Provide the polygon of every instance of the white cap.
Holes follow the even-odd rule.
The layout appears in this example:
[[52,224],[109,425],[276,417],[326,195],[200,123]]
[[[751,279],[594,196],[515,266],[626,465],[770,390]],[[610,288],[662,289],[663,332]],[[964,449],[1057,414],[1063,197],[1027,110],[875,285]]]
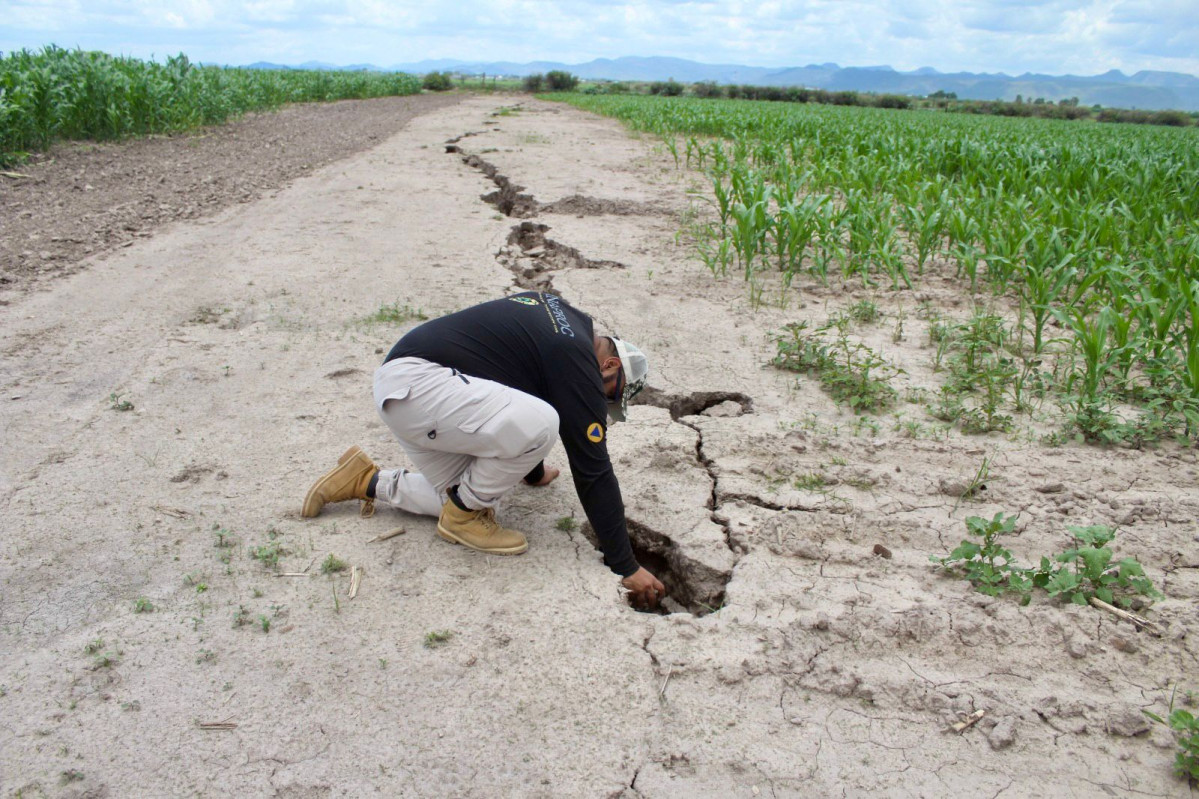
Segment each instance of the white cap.
[[642,351],[631,343],[612,336],[618,357],[622,363],[623,387],[620,397],[616,400],[608,403],[608,412],[614,421],[625,421],[628,402],[645,387],[649,373],[648,360]]

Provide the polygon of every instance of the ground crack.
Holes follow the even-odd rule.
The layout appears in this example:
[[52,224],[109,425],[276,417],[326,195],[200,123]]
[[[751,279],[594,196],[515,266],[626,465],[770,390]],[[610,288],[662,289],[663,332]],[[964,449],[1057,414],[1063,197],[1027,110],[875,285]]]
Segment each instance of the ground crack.
[[583,255],[576,249],[548,238],[546,234],[551,228],[547,225],[526,221],[514,226],[508,236],[506,244],[496,255],[496,259],[514,274],[516,285],[527,290],[553,291],[552,278],[550,273],[568,269],[624,269],[625,265],[615,261],[591,259]]
[[476,155],[463,152],[456,144],[446,144],[446,152],[459,154],[465,164],[480,171],[498,187],[496,191],[481,195],[481,199],[494,207],[506,216],[520,218],[535,216],[540,205],[530,194],[522,193],[525,187],[514,183],[506,176],[500,174],[496,166]]

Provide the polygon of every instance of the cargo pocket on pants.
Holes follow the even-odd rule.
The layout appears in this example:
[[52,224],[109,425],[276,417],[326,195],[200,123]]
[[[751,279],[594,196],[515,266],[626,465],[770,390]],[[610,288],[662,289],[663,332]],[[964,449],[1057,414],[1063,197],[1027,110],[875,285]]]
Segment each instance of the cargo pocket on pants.
[[475,433],[485,424],[506,408],[511,402],[511,397],[508,390],[498,390],[481,397],[478,402],[463,408],[464,417],[457,424],[458,429],[464,433],[471,434]]

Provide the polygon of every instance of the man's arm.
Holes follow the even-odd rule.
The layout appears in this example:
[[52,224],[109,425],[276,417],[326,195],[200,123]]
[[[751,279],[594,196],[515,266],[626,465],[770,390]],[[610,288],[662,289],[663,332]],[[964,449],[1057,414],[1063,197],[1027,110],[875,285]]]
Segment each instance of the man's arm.
[[607,412],[600,387],[589,382],[558,382],[554,404],[559,414],[561,439],[569,461],[575,488],[586,515],[596,534],[607,565],[623,577],[629,577],[639,570],[628,536],[620,490],[607,450]]

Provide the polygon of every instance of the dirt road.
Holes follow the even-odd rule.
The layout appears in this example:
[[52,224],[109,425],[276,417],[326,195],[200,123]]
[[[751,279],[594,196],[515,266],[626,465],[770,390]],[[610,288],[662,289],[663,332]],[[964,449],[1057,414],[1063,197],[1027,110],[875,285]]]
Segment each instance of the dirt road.
[[[317,169],[270,196],[163,228],[32,293],[10,295],[0,317],[0,553],[0,796],[731,796],[1187,794],[1171,773],[1173,740],[1140,712],[1162,709],[1173,684],[1195,679],[1199,502],[1195,452],[1168,446],[1145,452],[1042,446],[1032,437],[936,435],[916,404],[871,423],[840,412],[814,383],[769,368],[772,330],[872,298],[884,317],[864,333],[905,367],[911,386],[934,385],[917,299],[954,314],[952,285],[910,294],[804,286],[785,303],[751,308],[739,280],[713,281],[677,239],[700,179],[615,123],[528,98],[476,97],[420,115],[374,147]],[[586,536],[570,480],[513,492],[500,518],[529,534],[531,550],[522,558],[488,559],[436,539],[433,520],[382,510],[365,519],[347,502],[310,521],[298,517],[304,491],[353,442],[387,466],[404,460],[371,406],[370,374],[394,340],[417,321],[530,285],[551,287],[650,354],[652,392],[609,437],[639,553],[668,579],[679,611],[662,617],[632,611]],[[1066,524],[1119,524],[1118,554],[1136,556],[1167,597],[1147,612],[1166,632],[1157,639],[1092,608],[988,599],[929,565],[965,536],[964,517],[1020,512],[1013,549],[1024,562],[1066,545]],[[321,573],[329,554],[363,571],[358,596],[349,598],[350,571]],[[959,497],[985,458],[991,464],[984,492]],[[981,710],[982,718],[959,734],[949,727]],[[371,542],[400,525],[406,534]]]

